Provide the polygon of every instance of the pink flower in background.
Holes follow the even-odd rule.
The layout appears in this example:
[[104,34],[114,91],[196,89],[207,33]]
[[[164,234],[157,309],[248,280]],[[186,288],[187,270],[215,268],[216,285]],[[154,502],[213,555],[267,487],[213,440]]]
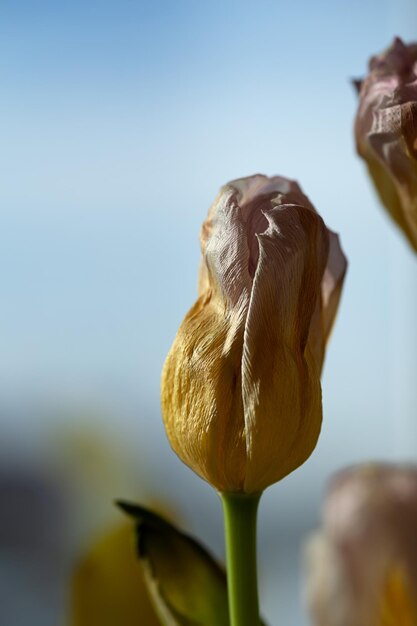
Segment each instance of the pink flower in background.
[[415,626],[417,622],[417,543],[416,539],[417,517],[417,466],[398,466],[386,464],[369,464],[346,470],[336,475],[329,486],[324,508],[323,529],[312,536],[307,545],[308,574],[307,581],[307,601],[314,626]]
[[364,80],[356,82],[359,92],[359,105],[355,122],[355,137],[358,154],[364,159],[381,200],[393,218],[406,235],[413,248],[417,251],[417,44],[406,45],[397,37],[389,49],[371,59],[369,65],[369,73]]

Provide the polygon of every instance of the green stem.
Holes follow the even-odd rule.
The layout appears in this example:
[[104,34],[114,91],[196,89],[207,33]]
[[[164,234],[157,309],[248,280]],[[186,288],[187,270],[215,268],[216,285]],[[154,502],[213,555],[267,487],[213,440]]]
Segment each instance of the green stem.
[[229,609],[230,621],[231,626],[259,626],[260,621],[257,582],[256,544],[256,525],[258,505],[261,493],[253,495],[222,493],[221,497],[223,505],[225,528]]

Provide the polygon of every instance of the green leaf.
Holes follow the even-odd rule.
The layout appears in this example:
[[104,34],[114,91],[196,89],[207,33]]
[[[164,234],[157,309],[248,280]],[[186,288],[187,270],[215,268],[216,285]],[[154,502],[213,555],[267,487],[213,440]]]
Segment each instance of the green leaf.
[[[118,501],[118,506],[136,521],[137,552],[143,567],[146,583],[156,610],[161,621],[166,626],[229,626],[227,587],[226,575],[224,569],[199,542],[182,532],[170,523],[155,513],[139,505]],[[261,621],[261,626],[265,626],[265,622]]]
[[137,544],[137,552],[143,566],[147,585],[159,616],[165,626],[229,626],[226,574],[224,570],[200,544],[154,513],[140,506],[119,501],[118,506],[136,520]]

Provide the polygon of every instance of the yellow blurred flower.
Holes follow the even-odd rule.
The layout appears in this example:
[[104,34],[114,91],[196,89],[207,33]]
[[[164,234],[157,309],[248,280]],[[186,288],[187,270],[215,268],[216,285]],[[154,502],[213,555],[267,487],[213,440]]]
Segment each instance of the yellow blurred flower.
[[324,528],[312,536],[307,545],[308,570],[307,585],[307,601],[314,626],[417,626],[417,545],[415,539],[415,532],[417,521],[417,466],[364,465],[341,473],[333,481],[327,496],[324,512]]
[[404,232],[413,248],[417,252],[417,44],[406,45],[397,37],[391,46],[381,54],[372,58],[369,64],[369,73],[365,79],[357,82],[360,96],[359,105],[355,123],[355,135],[358,154],[365,160],[379,196],[392,217]]
[[134,532],[131,524],[127,522],[119,525],[102,536],[90,549],[77,568],[72,582],[69,626],[137,626],[141,624],[148,626],[161,626],[157,617],[150,600],[144,583],[141,565],[135,556],[134,543]]
[[165,363],[162,376],[162,411],[169,440],[174,450],[184,462],[221,492],[257,493],[303,464],[314,448],[320,431],[322,415],[320,375],[327,341],[336,313],[347,263],[339,245],[338,237],[328,229],[296,182],[279,177],[257,175],[232,182],[222,188],[203,225],[201,233],[202,260],[198,299],[183,321]]

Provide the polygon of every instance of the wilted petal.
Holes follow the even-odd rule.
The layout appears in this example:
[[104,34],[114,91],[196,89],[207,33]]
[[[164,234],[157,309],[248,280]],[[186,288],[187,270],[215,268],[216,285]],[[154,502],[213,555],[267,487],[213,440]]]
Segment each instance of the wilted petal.
[[309,345],[315,360],[322,368],[325,355],[325,350],[336,316],[341,296],[343,284],[347,268],[347,261],[341,248],[338,235],[328,229],[329,241],[329,250],[325,269],[323,275],[321,285],[321,296],[317,301],[316,309],[311,322],[309,338]]
[[319,367],[306,351],[307,342],[311,321],[317,300],[320,296],[321,282],[328,253],[328,236],[326,228],[318,214],[308,209],[294,205],[281,205],[265,213],[270,225],[265,233],[258,235],[260,254],[246,323],[242,364],[242,380],[248,456],[245,489],[251,492],[257,484],[266,486],[280,479],[305,461],[315,446],[321,426],[321,396]]
[[214,291],[216,296],[225,300],[225,306],[229,309],[239,309],[247,307],[251,289],[251,278],[249,273],[250,255],[247,233],[247,226],[236,199],[237,192],[232,188],[225,188],[223,193],[219,195],[209,214],[209,223],[205,222],[203,226],[201,237],[204,261],[204,268],[206,279],[201,279],[200,295],[209,290]]

